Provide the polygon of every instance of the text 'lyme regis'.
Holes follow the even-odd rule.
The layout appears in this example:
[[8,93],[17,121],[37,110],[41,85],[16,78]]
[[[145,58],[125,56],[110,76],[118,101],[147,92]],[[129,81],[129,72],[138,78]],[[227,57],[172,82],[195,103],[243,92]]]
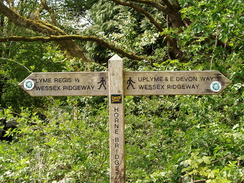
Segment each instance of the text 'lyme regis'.
[[78,82],[81,80],[78,78],[40,78],[36,79],[31,79],[36,83],[69,83],[74,82]]

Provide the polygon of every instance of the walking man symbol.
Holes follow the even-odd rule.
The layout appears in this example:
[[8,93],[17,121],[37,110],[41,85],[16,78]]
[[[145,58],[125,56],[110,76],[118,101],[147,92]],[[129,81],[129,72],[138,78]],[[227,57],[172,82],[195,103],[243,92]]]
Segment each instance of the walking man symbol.
[[100,91],[101,87],[104,87],[105,91],[106,89],[106,80],[102,77],[101,81],[97,83],[100,84],[99,88],[98,88]]
[[127,81],[127,88],[128,90],[131,85],[132,89],[136,89],[135,88],[133,85],[133,83],[135,83],[132,79],[130,76],[129,79]]

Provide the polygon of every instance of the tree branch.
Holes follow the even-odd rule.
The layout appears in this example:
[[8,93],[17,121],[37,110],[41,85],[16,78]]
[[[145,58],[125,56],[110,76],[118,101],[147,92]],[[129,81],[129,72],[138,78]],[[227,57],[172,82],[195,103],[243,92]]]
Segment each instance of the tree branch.
[[[20,15],[13,10],[5,6],[1,0],[0,3],[0,13],[1,13],[7,17],[11,21],[15,24],[22,27],[41,33],[48,36],[53,35],[66,35],[66,33],[57,27],[51,24],[49,24],[43,21],[28,19]],[[86,58],[86,57],[83,51],[71,40],[67,40],[63,41],[59,41],[56,43],[60,46],[61,50],[66,51],[68,55],[75,57],[82,58],[84,61],[89,62],[90,60]]]
[[1,13],[7,17],[11,21],[15,24],[19,26],[27,28],[34,31],[40,32],[46,34],[50,34],[54,31],[53,30],[46,26],[33,20],[29,19],[26,18],[20,15],[11,9],[7,7],[0,1],[0,13]]
[[52,8],[50,8],[47,4],[46,0],[41,0],[41,11],[40,12],[44,10],[45,9],[50,13],[51,19],[53,24],[56,25],[56,19],[54,11],[53,12]]
[[113,1],[117,4],[130,7],[139,12],[145,15],[155,27],[156,27],[159,32],[162,32],[163,30],[162,26],[157,22],[149,12],[142,8],[130,2],[129,3],[125,2],[122,2],[118,0],[111,0]]
[[180,28],[184,26],[186,26],[185,25],[182,19],[181,20],[181,15],[179,11],[180,9],[180,7],[176,8],[174,8],[175,6],[171,4],[168,0],[162,0],[162,3],[159,3],[155,1],[149,0],[128,0],[132,2],[142,3],[146,4],[158,9],[158,10],[163,12],[164,13],[169,16],[170,21],[173,27]]
[[148,57],[140,56],[136,55],[132,53],[129,53],[117,47],[113,44],[111,44],[105,41],[104,40],[94,36],[90,36],[72,35],[61,35],[57,36],[51,35],[53,36],[44,37],[40,36],[32,37],[16,36],[4,37],[0,37],[0,42],[18,41],[31,42],[41,41],[45,43],[47,42],[56,41],[62,42],[63,41],[79,40],[80,41],[90,41],[95,42],[100,45],[113,51],[125,57],[135,60],[141,60],[148,59]]

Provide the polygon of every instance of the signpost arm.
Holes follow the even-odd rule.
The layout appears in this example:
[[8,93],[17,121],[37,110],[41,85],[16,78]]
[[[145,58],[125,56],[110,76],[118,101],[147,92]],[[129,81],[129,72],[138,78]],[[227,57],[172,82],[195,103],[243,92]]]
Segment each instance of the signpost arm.
[[125,151],[124,128],[124,106],[123,101],[124,103],[123,82],[123,61],[118,55],[114,55],[109,61],[109,70],[108,74],[109,84],[109,122],[110,144],[110,183],[125,183]]

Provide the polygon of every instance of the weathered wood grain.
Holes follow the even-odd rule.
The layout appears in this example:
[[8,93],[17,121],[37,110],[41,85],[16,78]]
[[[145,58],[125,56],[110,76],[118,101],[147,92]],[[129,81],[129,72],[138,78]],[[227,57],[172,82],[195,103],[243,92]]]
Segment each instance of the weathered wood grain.
[[[213,95],[218,94],[226,88],[226,87],[232,82],[228,79],[218,71],[153,71],[149,72],[124,72],[124,87],[125,95],[185,95],[200,95],[209,94]],[[221,84],[221,88],[218,92],[211,90],[210,84],[215,81],[217,81]]]
[[109,82],[109,116],[110,150],[110,183],[125,183],[125,150],[124,127],[124,105],[123,82],[123,63],[120,57],[116,55],[109,60],[109,70],[108,74]]
[[[18,85],[21,87],[32,96],[104,96],[108,94],[108,85],[107,72],[41,72],[37,73],[33,73],[27,77],[24,81],[23,81]],[[24,87],[24,83],[28,78],[34,81],[35,85],[32,90],[28,90]]]
[[[152,71],[150,72],[123,72],[123,76],[119,79],[123,82],[124,95],[128,96],[131,95],[215,95],[220,93],[232,82],[218,71]],[[109,94],[108,85],[108,72],[72,72],[54,73],[44,72],[42,73],[33,73],[24,80],[19,85],[32,96],[106,96]],[[31,90],[26,90],[23,85],[28,78],[34,81],[35,87]],[[216,81],[220,82],[221,88],[219,91],[212,91],[210,85]]]

